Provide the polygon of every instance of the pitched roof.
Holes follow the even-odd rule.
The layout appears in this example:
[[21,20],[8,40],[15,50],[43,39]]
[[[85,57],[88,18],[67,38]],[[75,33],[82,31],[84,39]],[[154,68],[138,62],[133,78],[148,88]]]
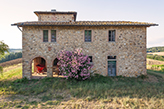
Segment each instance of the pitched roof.
[[140,22],[124,21],[83,21],[67,22],[56,22],[58,21],[54,22],[40,21],[33,21],[31,22],[22,22],[11,24],[12,26],[16,25],[21,27],[24,26],[147,26],[145,27],[153,26],[157,26],[159,25],[154,23]]

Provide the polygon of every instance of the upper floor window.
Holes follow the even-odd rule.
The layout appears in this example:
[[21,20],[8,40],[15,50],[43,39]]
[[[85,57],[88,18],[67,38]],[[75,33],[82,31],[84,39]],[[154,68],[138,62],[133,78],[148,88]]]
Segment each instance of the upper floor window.
[[51,30],[51,42],[56,42],[56,30]]
[[85,30],[85,42],[91,42],[91,30]]
[[43,30],[43,42],[48,42],[48,30]]
[[115,30],[109,30],[109,41],[115,41]]

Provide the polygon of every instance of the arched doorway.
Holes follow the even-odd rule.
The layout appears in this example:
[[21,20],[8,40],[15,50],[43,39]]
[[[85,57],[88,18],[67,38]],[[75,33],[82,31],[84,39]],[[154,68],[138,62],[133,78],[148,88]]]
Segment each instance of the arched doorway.
[[52,73],[53,71],[53,76],[58,76],[59,74],[59,67],[58,63],[59,61],[56,57],[53,62]]
[[36,57],[32,60],[31,65],[31,69],[32,79],[36,79],[43,78],[47,76],[47,65],[46,60],[42,57]]

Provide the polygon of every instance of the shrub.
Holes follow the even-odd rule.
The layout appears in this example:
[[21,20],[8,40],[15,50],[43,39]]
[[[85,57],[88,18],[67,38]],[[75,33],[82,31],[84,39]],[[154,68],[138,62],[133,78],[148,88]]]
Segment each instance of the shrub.
[[60,66],[59,68],[60,72],[65,78],[69,79],[73,78],[71,79],[81,80],[85,80],[89,78],[90,78],[91,75],[89,71],[93,66],[94,65],[90,63],[90,59],[86,54],[85,56],[82,52],[82,49],[80,48],[81,49],[77,49],[73,51],[64,51],[66,50],[60,51],[60,53],[58,55],[58,61],[59,59],[58,65]]
[[15,80],[14,83],[28,83],[28,79],[26,77],[24,78]]

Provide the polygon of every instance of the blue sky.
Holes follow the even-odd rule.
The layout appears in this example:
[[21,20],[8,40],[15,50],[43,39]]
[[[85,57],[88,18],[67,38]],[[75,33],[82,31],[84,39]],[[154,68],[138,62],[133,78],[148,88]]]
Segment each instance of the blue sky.
[[122,20],[129,21],[150,22],[159,24],[159,26],[151,27],[150,26],[147,30],[147,47],[160,46],[164,46],[164,11],[164,0],[0,0],[0,30],[1,34],[0,36],[0,40],[2,40],[7,44],[8,44],[10,48],[22,48],[22,35],[21,33],[16,26],[11,26],[12,23],[20,22],[25,21],[37,21],[37,16],[32,12],[37,11],[50,11],[51,9],[55,9],[58,11],[76,11],[77,13],[77,20],[102,21],[104,20],[107,21],[124,21]]

